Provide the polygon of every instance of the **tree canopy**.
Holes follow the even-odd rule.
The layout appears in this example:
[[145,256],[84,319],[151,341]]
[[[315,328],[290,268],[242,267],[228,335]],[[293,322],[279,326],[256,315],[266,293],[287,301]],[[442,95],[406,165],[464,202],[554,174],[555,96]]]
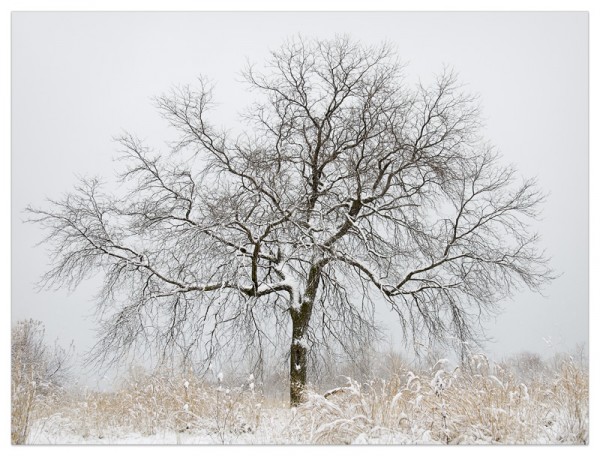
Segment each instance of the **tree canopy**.
[[298,402],[307,379],[308,356],[315,347],[330,341],[346,348],[374,336],[374,301],[383,299],[398,316],[407,340],[415,337],[455,344],[459,349],[479,335],[481,319],[494,312],[499,301],[521,286],[537,290],[553,276],[528,222],[538,214],[543,197],[532,180],[519,179],[514,168],[503,165],[494,150],[480,137],[480,116],[476,99],[463,91],[454,74],[445,70],[432,85],[407,85],[392,46],[365,46],[344,36],[330,40],[287,40],[260,69],[250,65],[242,72],[249,89],[256,93],[256,102],[243,111],[243,133],[235,133],[209,123],[213,89],[202,77],[195,87],[181,86],[156,99],[157,108],[179,136],[169,151],[155,152],[129,133],[120,138],[122,191],[106,191],[99,179],[84,179],[72,192],[42,208],[30,208],[31,218],[46,227],[53,265],[43,279],[47,285],[74,286],[93,272],[101,271],[105,280],[98,301],[102,333],[94,356],[122,355],[133,348],[157,347],[165,356],[174,351],[198,359],[209,359],[227,343],[259,355],[266,346],[288,347],[292,403]]

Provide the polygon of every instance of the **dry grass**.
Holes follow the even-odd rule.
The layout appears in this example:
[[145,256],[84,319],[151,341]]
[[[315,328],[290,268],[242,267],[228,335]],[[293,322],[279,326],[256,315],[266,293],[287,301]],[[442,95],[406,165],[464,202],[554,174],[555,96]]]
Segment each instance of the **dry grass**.
[[19,372],[16,376],[13,371],[11,386],[11,395],[12,399],[11,406],[11,444],[26,444],[29,435],[36,394],[36,386],[35,382],[30,374],[26,372]]
[[389,379],[377,379],[361,384],[348,378],[346,385],[324,395],[309,390],[306,403],[296,409],[289,410],[279,401],[270,400],[250,387],[207,383],[191,375],[131,375],[115,393],[86,392],[69,395],[54,403],[37,409],[37,432],[54,435],[56,444],[78,436],[80,442],[100,440],[130,433],[151,436],[167,432],[178,436],[177,441],[190,441],[189,436],[204,437],[196,441],[220,443],[305,443],[328,444],[363,443],[564,443],[585,444],[588,440],[588,372],[573,360],[565,359],[554,370],[546,369],[525,384],[509,366],[492,364],[483,356],[474,356],[469,366],[453,369],[441,361],[429,369],[417,372],[401,366]]
[[60,407],[53,411],[53,419],[61,425],[68,423],[73,431],[84,439],[101,439],[129,433],[138,433],[145,437],[167,431],[178,433],[202,433],[211,435],[216,442],[227,443],[233,436],[254,432],[260,424],[260,414],[263,400],[262,396],[247,388],[210,385],[192,375],[151,375],[136,373],[127,378],[116,392],[103,392],[84,390],[67,396]]
[[438,443],[454,444],[461,443],[562,443],[586,444],[588,439],[588,374],[572,361],[565,361],[553,377],[539,377],[528,385],[518,381],[511,372],[497,365],[490,366],[485,356],[472,357],[470,366],[449,370],[439,363],[430,371],[416,374],[409,370],[399,373],[390,380],[375,380],[362,385],[349,379],[347,386],[339,389],[326,397],[310,393],[308,402],[299,408],[297,421],[292,433],[302,433],[307,442],[316,443]]
[[46,416],[48,410],[55,406],[62,396],[61,383],[68,378],[68,362],[72,352],[63,349],[57,345],[49,346],[44,342],[44,327],[41,322],[32,320],[18,321],[12,328],[11,335],[12,341],[11,350],[11,442],[14,446],[24,444],[28,441],[33,421],[36,416]]

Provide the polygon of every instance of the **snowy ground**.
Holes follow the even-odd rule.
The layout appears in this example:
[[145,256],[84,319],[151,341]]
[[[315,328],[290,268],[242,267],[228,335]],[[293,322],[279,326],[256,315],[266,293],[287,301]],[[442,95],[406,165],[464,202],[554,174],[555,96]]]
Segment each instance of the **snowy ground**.
[[34,418],[27,440],[28,444],[390,444],[582,444],[588,443],[589,385],[587,370],[568,359],[551,368],[536,367],[528,378],[518,377],[504,366],[493,364],[482,357],[473,359],[473,366],[452,367],[439,362],[429,369],[418,371],[403,368],[387,379],[381,378],[361,383],[350,379],[332,392],[309,391],[306,402],[292,410],[283,402],[255,389],[253,383],[235,387],[224,383],[210,384],[198,378],[154,375],[139,377],[111,393],[89,391],[40,396],[36,400]]
[[[308,443],[300,439],[296,440],[283,437],[288,434],[284,432],[287,422],[282,419],[279,423],[274,423],[253,433],[226,433],[222,435],[197,429],[195,430],[178,431],[162,429],[151,435],[144,435],[138,432],[128,432],[117,428],[113,429],[105,435],[82,435],[73,430],[71,424],[56,418],[36,422],[31,433],[29,444],[36,445],[59,444],[126,445],[149,444],[185,445],[208,444],[273,444]],[[356,444],[433,444],[440,443],[432,439],[429,431],[423,429],[409,434],[404,434],[383,429],[375,429],[370,434],[362,433],[347,443]],[[482,440],[478,443],[489,443]]]
[[[256,433],[236,434],[228,433],[221,435],[200,430],[177,431],[164,429],[158,430],[153,435],[145,435],[139,432],[132,432],[115,428],[105,435],[82,435],[71,429],[68,423],[62,423],[55,418],[34,423],[28,444],[35,445],[61,444],[124,445],[152,444],[171,445],[226,444],[293,444],[310,443],[302,440],[287,439],[276,431],[285,428],[285,423],[279,423],[268,431],[263,429]],[[418,426],[405,433],[383,429],[374,429],[367,433],[360,433],[345,444],[441,444],[445,443],[433,438],[431,430]],[[471,436],[461,436],[447,443],[453,444],[464,444],[523,443],[522,441],[510,439],[502,442],[495,442],[483,433],[478,438]],[[526,442],[530,444],[545,444],[578,443],[571,441],[563,442],[557,429],[548,429],[546,433]]]

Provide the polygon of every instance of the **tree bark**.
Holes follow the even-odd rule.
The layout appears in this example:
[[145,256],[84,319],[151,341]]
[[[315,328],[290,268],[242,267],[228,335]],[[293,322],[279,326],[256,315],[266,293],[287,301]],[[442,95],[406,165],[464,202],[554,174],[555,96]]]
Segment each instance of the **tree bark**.
[[304,392],[307,382],[308,354],[308,347],[306,335],[312,313],[314,301],[318,290],[323,263],[317,262],[311,266],[308,278],[305,292],[300,304],[299,308],[292,307],[291,311],[292,327],[292,341],[290,349],[290,402],[291,406],[296,406],[304,401]]
[[305,341],[304,336],[310,316],[307,317],[302,309],[298,312],[293,312],[292,321],[292,343],[290,349],[290,402],[291,406],[296,406],[303,401],[303,395],[307,379],[307,360],[308,350]]

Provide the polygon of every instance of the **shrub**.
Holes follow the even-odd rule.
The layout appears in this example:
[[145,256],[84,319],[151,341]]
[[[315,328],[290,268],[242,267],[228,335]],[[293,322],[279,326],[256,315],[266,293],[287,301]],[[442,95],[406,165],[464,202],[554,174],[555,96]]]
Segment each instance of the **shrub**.
[[23,444],[27,442],[35,409],[40,401],[40,397],[47,397],[57,392],[69,376],[69,365],[72,349],[65,350],[56,343],[52,346],[47,345],[44,340],[45,332],[44,326],[41,322],[29,319],[17,322],[12,329],[11,360],[11,383],[12,407],[11,440],[12,444]]

